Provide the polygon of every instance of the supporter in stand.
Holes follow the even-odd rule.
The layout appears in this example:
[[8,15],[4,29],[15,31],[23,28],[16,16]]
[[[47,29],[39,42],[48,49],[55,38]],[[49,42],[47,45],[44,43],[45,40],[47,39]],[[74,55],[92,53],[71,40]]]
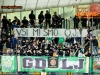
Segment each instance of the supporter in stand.
[[44,17],[43,12],[42,10],[38,16],[39,22],[39,24],[43,24],[44,20]]
[[82,28],[86,28],[87,26],[87,17],[86,19],[83,15],[81,18],[82,23],[81,21],[82,25]]
[[20,20],[15,16],[13,22],[12,20],[13,25],[16,21],[17,23],[17,25],[20,26]]
[[58,28],[62,28],[62,22],[63,18],[62,20],[61,15],[58,15]]
[[11,19],[7,20],[9,21],[8,23],[9,31],[11,32],[9,32],[11,35],[12,25]]
[[89,51],[90,42],[90,38],[89,33],[85,38],[84,47],[85,45],[84,52],[85,53]]
[[32,26],[33,27],[35,23],[36,18],[34,14],[33,15],[33,11],[31,11],[31,13],[29,15],[30,23]]
[[74,29],[76,29],[80,26],[78,26],[79,22],[79,17],[78,19],[76,15],[73,19],[74,23]]
[[97,56],[98,54],[98,42],[95,35],[94,37],[93,35],[92,40],[93,46],[94,56]]
[[50,28],[51,26],[50,27],[51,23],[51,15],[47,9],[45,16],[46,27],[47,29],[47,24],[48,24]]
[[13,51],[15,49],[18,43],[17,38],[13,36],[11,39],[11,44]]
[[6,43],[6,48],[10,48],[11,50],[11,41],[9,37]]
[[32,56],[37,56],[36,50],[32,50],[33,52],[32,51]]
[[52,18],[52,23],[56,23],[54,24],[58,25],[58,19],[57,12],[54,12],[54,14]]
[[15,21],[13,24],[13,30],[15,28],[19,28],[18,23]]
[[23,27],[27,28],[28,26],[28,21],[25,16],[22,21],[23,25]]
[[7,16],[3,16],[2,23],[2,31],[6,31],[8,23],[8,21],[6,17]]

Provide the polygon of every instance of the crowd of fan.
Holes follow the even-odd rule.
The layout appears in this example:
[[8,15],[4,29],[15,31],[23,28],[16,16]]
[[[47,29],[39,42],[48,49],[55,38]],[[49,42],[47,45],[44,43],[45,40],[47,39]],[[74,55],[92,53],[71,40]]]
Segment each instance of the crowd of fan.
[[[45,15],[44,17],[43,12],[42,10],[38,17],[39,21],[38,25],[35,24],[35,18],[36,20],[34,13],[33,15],[33,11],[32,10],[30,15],[29,13],[29,18],[30,20],[28,21],[25,16],[22,21],[21,23],[20,21],[15,15],[14,19],[15,18],[11,23],[11,19],[7,20],[8,19],[4,16],[3,15],[2,24],[1,34],[0,43],[0,52],[1,56],[3,54],[7,54],[5,53],[9,54],[20,55],[37,56],[44,56],[42,55],[49,56],[80,56],[78,57],[90,56],[92,55],[92,51],[91,53],[89,49],[90,43],[90,41],[92,41],[94,48],[93,46],[94,50],[94,55],[97,56],[98,54],[98,48],[97,50],[98,46],[98,42],[96,38],[97,37],[93,37],[93,39],[90,39],[90,34],[89,34],[91,30],[88,27],[87,30],[88,33],[86,38],[85,36],[84,42],[83,44],[81,42],[81,37],[75,37],[77,38],[72,37],[64,39],[65,38],[50,38],[52,37],[45,38],[41,37],[37,38],[29,37],[31,38],[18,38],[14,36],[13,31],[14,28],[23,28],[23,27],[27,28],[29,26],[35,28],[39,27],[41,28],[45,28],[43,23],[45,19],[46,27],[46,29],[48,24],[50,26],[48,27],[57,28],[62,28],[62,20],[63,20],[59,14],[58,17],[56,12],[55,12],[52,18],[52,24],[51,21],[51,16],[49,12],[47,10]],[[76,40],[76,43],[73,41]],[[59,40],[63,40],[62,42]],[[83,45],[79,45],[81,44]]]

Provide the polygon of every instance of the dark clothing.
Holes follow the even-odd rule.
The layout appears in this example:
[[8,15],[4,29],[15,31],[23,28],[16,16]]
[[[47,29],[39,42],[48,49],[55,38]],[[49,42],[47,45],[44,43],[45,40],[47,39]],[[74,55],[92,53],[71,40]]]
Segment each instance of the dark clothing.
[[6,30],[7,28],[7,24],[9,24],[8,20],[6,19],[2,19],[2,24],[3,22],[2,26],[3,24],[2,28]]
[[51,14],[47,13],[46,12],[45,17],[46,21],[47,19],[51,19]]
[[35,23],[33,19],[31,19],[30,22],[31,25],[34,25]]
[[57,15],[53,15],[52,20],[53,25],[55,23],[57,26],[58,22],[58,16]]
[[44,15],[43,14],[39,14],[38,16],[39,22],[40,25],[42,23],[44,19]]
[[[78,47],[76,48],[75,49],[75,53],[76,51],[75,56],[78,57],[79,50],[82,50]],[[77,52],[77,50],[78,50],[78,51]]]
[[58,24],[54,23],[52,23],[51,26],[53,28],[58,28]]
[[24,46],[25,45],[25,41],[22,41],[22,46]]
[[50,56],[50,53],[45,53],[45,56]]
[[[88,50],[89,52],[89,45],[90,47],[89,39],[85,39],[84,47],[85,46],[84,52],[85,54]],[[89,38],[90,38],[90,37],[89,36]]]
[[25,42],[25,46],[26,44],[25,48],[28,48],[29,42]]
[[11,41],[12,46],[13,44],[17,44],[18,43],[16,38],[12,38]]
[[50,49],[50,45],[49,43],[47,49]]
[[58,43],[59,38],[57,36],[54,40],[55,44],[59,44]]
[[20,54],[22,57],[23,53],[23,49],[20,49]]
[[31,19],[35,20],[36,18],[34,14],[29,14],[29,19]]
[[97,39],[93,39],[95,40],[92,40],[93,46],[98,46],[98,42]]
[[32,53],[28,52],[27,51],[27,55],[30,56],[32,55]]
[[34,14],[29,14],[30,24],[33,25],[34,25],[34,21],[36,18]]
[[42,56],[44,54],[40,53],[37,53],[38,56]]
[[48,23],[50,28],[51,17],[51,14],[47,13],[46,12],[45,16],[46,28]]
[[85,18],[83,18],[81,19],[82,23],[82,27],[85,27],[86,29],[87,25],[87,19]]
[[19,24],[20,26],[20,20],[18,18],[17,20],[13,20],[12,24],[13,22],[15,24],[16,21],[18,26]]
[[71,38],[66,38],[66,42],[70,43],[72,40]]
[[7,48],[11,48],[11,41],[7,41],[6,46]]
[[58,28],[62,28],[62,18],[60,17],[58,17]]
[[78,28],[79,18],[75,17],[73,18],[74,24],[74,28],[77,29]]
[[28,53],[23,53],[23,56],[26,56],[27,54]]
[[68,56],[70,55],[70,49],[67,48],[62,50],[65,51],[65,55],[62,51],[62,56],[65,56],[63,55]]
[[42,45],[42,49],[46,48],[45,47],[45,42],[43,42]]
[[26,19],[22,20],[22,22],[25,28],[26,26],[27,28],[28,22],[28,20],[24,20]]
[[11,35],[11,29],[13,29],[12,26],[12,22],[9,22],[9,27],[10,33]]
[[[90,45],[89,42],[90,40],[89,39],[85,39],[85,43],[84,44],[85,46],[89,46]],[[90,38],[90,37],[89,36],[89,38]]]
[[10,28],[12,26],[12,22],[8,22]]
[[15,28],[19,28],[19,26],[15,24],[13,26],[13,30]]
[[45,37],[40,37],[39,40],[41,42],[43,41],[41,40],[45,40]]

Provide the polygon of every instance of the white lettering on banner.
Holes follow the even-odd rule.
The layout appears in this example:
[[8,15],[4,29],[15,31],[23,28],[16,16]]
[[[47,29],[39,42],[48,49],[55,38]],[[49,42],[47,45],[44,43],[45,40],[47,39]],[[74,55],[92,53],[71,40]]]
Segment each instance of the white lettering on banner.
[[[48,68],[48,66],[46,60],[47,59],[41,58],[37,58],[33,59],[30,57],[26,57],[28,58],[23,58],[22,61],[22,67],[25,68],[33,68],[34,67],[36,69],[43,69]],[[61,59],[61,61],[62,63],[59,62],[58,68],[56,69],[60,68],[64,70],[73,70],[74,69],[79,70],[84,69],[84,64],[85,60],[82,58],[78,58],[78,60],[76,61],[72,60],[74,61],[70,61],[66,58],[65,58]],[[33,63],[34,59],[36,61],[35,64],[35,66],[33,66],[34,62]]]
[[87,33],[87,29],[83,29],[82,32],[82,34],[79,33],[81,32],[77,29],[68,29],[70,30],[66,29],[44,29],[30,28],[15,28],[14,31],[16,37],[82,37],[80,36],[85,37],[86,37]]

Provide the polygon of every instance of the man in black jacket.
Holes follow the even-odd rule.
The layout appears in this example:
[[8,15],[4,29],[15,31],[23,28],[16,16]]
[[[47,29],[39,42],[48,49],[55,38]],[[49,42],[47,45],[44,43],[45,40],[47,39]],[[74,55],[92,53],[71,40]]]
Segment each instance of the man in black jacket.
[[74,23],[74,29],[77,29],[78,27],[79,22],[79,18],[77,18],[76,15],[73,19]]
[[9,22],[8,21],[6,17],[7,16],[3,16],[2,23],[2,31],[6,31],[7,30],[7,26]]
[[40,23],[42,26],[44,19],[44,17],[43,12],[42,10],[38,16],[39,21],[39,25]]
[[29,13],[30,24],[33,25],[34,25],[35,22],[34,22],[36,18],[34,14],[33,15],[33,11],[31,11],[30,15]]
[[93,46],[94,56],[97,56],[98,54],[98,39],[97,41],[96,36],[93,36],[92,39]]
[[58,24],[58,19],[57,12],[54,12],[54,14],[52,18],[52,22],[57,24],[56,25]]
[[47,9],[45,16],[46,27],[47,29],[47,25],[48,23],[50,28],[51,16],[51,15]]
[[28,24],[28,21],[25,16],[22,21],[23,25],[23,26],[27,28]]

